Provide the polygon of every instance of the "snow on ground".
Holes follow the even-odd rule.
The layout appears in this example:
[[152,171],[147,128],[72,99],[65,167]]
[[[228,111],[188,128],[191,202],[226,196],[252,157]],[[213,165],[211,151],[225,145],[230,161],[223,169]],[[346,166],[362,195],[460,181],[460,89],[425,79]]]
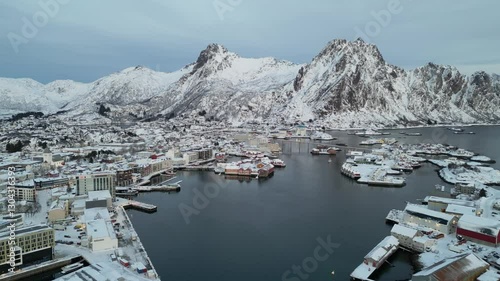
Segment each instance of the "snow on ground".
[[[72,241],[76,244],[69,245],[57,243],[55,250],[56,257],[62,257],[72,255],[82,255],[90,264],[100,263],[118,272],[128,280],[151,280],[143,274],[139,274],[133,270],[132,265],[130,268],[126,268],[117,261],[111,261],[110,255],[115,254],[116,250],[93,252],[87,247],[76,245],[82,240],[77,237],[81,233],[75,229],[74,226],[81,223],[79,220],[68,225],[65,231],[56,231],[56,241]],[[123,252],[123,258],[129,261],[131,265],[139,262],[146,266],[149,264],[146,257],[146,253],[139,239],[133,241],[132,237],[137,234],[127,219],[125,214],[122,208],[117,208],[117,212],[116,216],[111,216],[112,220],[116,220],[120,225],[118,232],[122,234],[123,238],[119,240],[119,247]]]
[[483,184],[500,184],[500,171],[494,169],[490,167],[479,167],[475,167],[475,170],[467,169],[463,167],[455,168],[444,168],[438,172],[440,175],[446,182],[454,184],[458,182],[468,182],[470,183],[479,182]]
[[36,194],[37,197],[37,201],[40,205],[40,209],[38,212],[34,213],[26,213],[25,216],[25,226],[43,224],[47,223],[47,213],[50,207],[51,199],[51,190],[46,189],[44,190],[38,190]]
[[55,249],[55,253],[56,257],[61,257],[75,255],[75,254],[83,256],[90,264],[101,263],[99,264],[104,264],[111,269],[119,273],[123,277],[127,280],[151,280],[143,275],[133,271],[129,268],[126,268],[117,261],[112,261],[110,255],[114,254],[114,250],[98,252],[91,252],[89,248],[85,247],[61,244],[57,244]]

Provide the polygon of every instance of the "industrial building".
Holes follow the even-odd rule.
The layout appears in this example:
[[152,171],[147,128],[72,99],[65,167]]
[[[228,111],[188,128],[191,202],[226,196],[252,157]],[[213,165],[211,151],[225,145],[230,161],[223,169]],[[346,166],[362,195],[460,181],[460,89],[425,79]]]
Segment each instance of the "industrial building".
[[85,202],[85,208],[89,209],[92,208],[112,208],[112,199],[109,190],[101,190],[99,191],[89,191],[88,194],[88,198]]
[[413,275],[412,281],[473,281],[489,269],[489,264],[484,261],[473,254],[466,254],[468,253],[457,256],[448,258],[438,262],[436,264],[432,265]]
[[14,238],[15,246],[9,244],[10,240],[10,231],[5,231],[0,234],[0,273],[6,273],[11,266],[9,263],[10,258],[9,256],[11,248],[15,248],[15,267],[21,267],[26,266],[41,260],[50,260],[53,256],[53,250],[55,245],[54,236],[54,230],[48,226],[44,225],[37,225],[16,229]]
[[451,205],[462,206],[466,207],[475,208],[475,203],[471,201],[458,199],[448,198],[433,196],[429,196],[424,199],[428,206],[428,209],[439,212],[445,212],[448,206]]
[[457,235],[460,235],[464,238],[471,241],[495,247],[500,243],[500,221],[493,219],[468,215],[464,215],[459,219],[457,227]]
[[441,212],[435,211],[428,209],[423,206],[408,203],[403,213],[403,223],[408,224],[414,224],[432,229],[446,234],[450,234],[455,232],[458,220],[457,216],[448,214]]
[[114,249],[118,248],[118,240],[112,224],[111,222],[109,213],[107,208],[93,208],[91,209],[86,209],[84,213],[89,246],[92,251],[102,251]]

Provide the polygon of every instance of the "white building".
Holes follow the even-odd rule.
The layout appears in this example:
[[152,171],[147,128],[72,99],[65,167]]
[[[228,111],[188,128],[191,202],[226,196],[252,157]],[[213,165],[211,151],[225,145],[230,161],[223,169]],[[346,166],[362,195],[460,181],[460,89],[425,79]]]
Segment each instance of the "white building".
[[77,195],[84,195],[91,191],[95,191],[108,190],[113,198],[115,197],[116,177],[116,172],[103,172],[88,174],[82,174],[76,177],[76,187]]
[[185,152],[183,156],[185,166],[192,162],[196,161],[200,158],[197,156],[199,156],[197,152]]
[[431,239],[425,236],[417,236],[413,238],[412,244],[412,248],[414,251],[421,252],[421,253],[426,251],[429,248],[436,244],[436,240],[435,239]]
[[403,213],[403,224],[415,224],[419,226],[429,228],[441,232],[445,234],[449,234],[453,233],[456,229],[457,224],[458,220],[457,216],[435,211],[428,209],[423,206],[408,203]]
[[71,206],[71,215],[74,216],[78,216],[78,217],[84,214],[85,208],[86,199],[78,199],[73,202]]
[[44,150],[43,155],[43,162],[46,163],[51,166],[55,167],[59,167],[64,165],[64,158],[59,155],[53,155],[49,148],[48,147]]
[[86,225],[87,234],[90,248],[93,252],[110,250],[118,248],[118,240],[115,233],[112,225],[110,221],[106,221],[102,220],[95,220],[87,222]]
[[413,239],[418,235],[418,231],[415,229],[410,228],[399,224],[395,224],[391,230],[391,235],[397,238],[399,242],[400,245],[408,249],[412,249],[413,243]]
[[84,212],[84,217],[86,225],[87,234],[88,240],[88,244],[92,251],[101,251],[110,250],[118,248],[118,241],[117,237],[112,225],[109,213],[107,208],[93,208],[91,209],[86,209]]

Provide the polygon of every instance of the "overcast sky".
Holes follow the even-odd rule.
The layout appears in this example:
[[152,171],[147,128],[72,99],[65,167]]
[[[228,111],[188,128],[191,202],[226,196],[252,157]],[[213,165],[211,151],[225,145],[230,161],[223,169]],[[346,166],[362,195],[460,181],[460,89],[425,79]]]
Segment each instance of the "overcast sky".
[[[199,53],[210,43],[219,43],[243,57],[262,57],[271,56],[299,63],[309,62],[331,39],[340,38],[354,40],[360,36],[378,46],[385,59],[390,63],[409,69],[431,62],[457,66],[462,72],[469,73],[478,70],[500,73],[500,1],[428,0],[401,0],[398,5],[397,0],[212,0],[84,0],[0,0],[0,77],[29,77],[44,83],[59,79],[68,79],[87,82],[131,66],[143,65],[153,69],[167,72],[176,70],[196,60]],[[45,7],[39,3],[51,4]]]

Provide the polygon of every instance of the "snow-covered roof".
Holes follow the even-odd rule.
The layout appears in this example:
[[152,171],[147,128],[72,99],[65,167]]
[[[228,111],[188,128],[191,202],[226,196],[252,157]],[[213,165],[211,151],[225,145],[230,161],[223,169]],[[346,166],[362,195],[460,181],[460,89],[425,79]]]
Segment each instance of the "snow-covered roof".
[[465,280],[469,278],[472,272],[482,271],[485,272],[490,265],[484,261],[473,254],[463,254],[453,257],[447,258],[436,263],[432,265],[413,275],[414,276],[434,276],[436,280]]
[[391,248],[396,247],[400,244],[397,238],[393,236],[387,236],[364,257],[366,259],[372,259],[376,261],[378,261],[387,254],[387,253]]
[[473,207],[475,206],[473,201],[461,200],[460,199],[446,198],[434,196],[429,196],[425,198],[425,201],[430,202],[435,202],[447,204],[451,204],[464,206]]
[[476,208],[458,205],[451,204],[449,205],[448,205],[446,209],[446,213],[450,213],[457,214],[465,215],[469,214],[471,215],[475,215],[476,209]]
[[61,209],[65,210],[65,201],[63,200],[56,200],[58,201],[53,201],[52,206],[51,204],[50,210]]
[[88,194],[88,200],[92,201],[93,200],[100,200],[112,198],[111,197],[109,190],[100,190],[98,191],[89,191]]
[[89,222],[94,220],[98,220],[100,219],[109,221],[110,219],[110,215],[108,209],[103,207],[101,208],[95,208],[85,209],[84,214],[85,222]]
[[423,215],[429,218],[429,219],[438,220],[443,220],[447,222],[448,222],[454,219],[455,217],[456,216],[444,213],[431,210],[420,205],[412,204],[408,203],[404,211],[412,215]]
[[500,231],[500,221],[493,219],[475,216],[469,215],[465,215],[460,218],[457,226],[462,229],[473,231],[475,232],[497,237]]
[[412,238],[417,235],[418,231],[415,229],[404,226],[399,224],[395,224],[391,230],[391,234],[399,234],[399,235]]
[[87,227],[87,234],[92,237],[93,240],[102,238],[106,238],[108,237],[112,239],[116,239],[116,235],[114,231],[113,227],[110,221],[105,221],[101,219],[96,219],[98,220],[88,221],[86,225]]
[[77,199],[79,200],[75,200],[72,204],[72,208],[75,209],[80,209],[85,208],[85,204],[86,200],[84,199]]

